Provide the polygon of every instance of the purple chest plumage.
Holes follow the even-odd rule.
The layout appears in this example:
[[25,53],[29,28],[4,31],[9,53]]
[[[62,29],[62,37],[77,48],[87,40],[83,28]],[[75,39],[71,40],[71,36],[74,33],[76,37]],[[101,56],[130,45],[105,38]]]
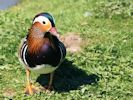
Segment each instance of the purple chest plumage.
[[31,67],[35,67],[37,65],[48,64],[53,66],[54,67],[55,67],[59,64],[61,56],[60,49],[59,48],[53,49],[51,45],[47,44],[45,44],[41,47],[40,51],[36,54],[31,54],[27,51],[29,50],[27,48],[26,55],[26,60],[29,66]]

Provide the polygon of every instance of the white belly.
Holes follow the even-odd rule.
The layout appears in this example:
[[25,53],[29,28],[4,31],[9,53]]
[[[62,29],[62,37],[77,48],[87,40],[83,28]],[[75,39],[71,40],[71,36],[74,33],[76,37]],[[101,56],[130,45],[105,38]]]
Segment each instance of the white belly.
[[30,70],[40,74],[46,74],[50,73],[54,71],[59,67],[57,66],[58,67],[53,67],[50,65],[38,65],[34,68],[27,67],[29,68],[27,69],[31,69]]

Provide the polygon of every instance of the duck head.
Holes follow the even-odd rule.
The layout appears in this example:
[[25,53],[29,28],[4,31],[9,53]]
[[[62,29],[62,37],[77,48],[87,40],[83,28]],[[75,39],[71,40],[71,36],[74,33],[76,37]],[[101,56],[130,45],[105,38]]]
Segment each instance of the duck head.
[[55,26],[55,22],[53,16],[48,13],[41,13],[37,15],[36,15],[33,20],[32,25],[30,30],[33,32],[30,32],[35,34],[32,34],[33,36],[38,37],[42,37],[43,35],[43,38],[45,34],[48,33],[49,33],[54,36],[58,38],[59,38],[59,35],[57,31]]

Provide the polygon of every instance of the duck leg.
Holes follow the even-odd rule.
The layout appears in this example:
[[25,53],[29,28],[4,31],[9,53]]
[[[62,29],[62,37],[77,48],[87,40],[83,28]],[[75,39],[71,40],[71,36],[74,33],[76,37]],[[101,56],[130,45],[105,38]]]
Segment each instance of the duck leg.
[[52,85],[54,73],[53,71],[51,74],[50,72],[50,80],[48,85],[48,89],[52,89],[53,88]]
[[46,85],[46,89],[50,91],[51,90],[53,90],[53,86],[52,85],[54,73],[53,71],[51,74],[50,72],[50,79],[48,85],[47,87]]
[[25,94],[31,95],[37,92],[37,90],[32,84],[30,81],[30,73],[29,69],[26,69],[26,73],[27,81],[27,85],[25,90]]

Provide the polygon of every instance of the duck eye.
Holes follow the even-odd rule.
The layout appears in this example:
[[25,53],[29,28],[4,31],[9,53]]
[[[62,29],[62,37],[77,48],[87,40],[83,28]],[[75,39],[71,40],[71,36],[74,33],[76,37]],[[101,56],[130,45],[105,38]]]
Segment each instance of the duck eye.
[[43,20],[43,24],[46,24],[45,20],[44,22]]

